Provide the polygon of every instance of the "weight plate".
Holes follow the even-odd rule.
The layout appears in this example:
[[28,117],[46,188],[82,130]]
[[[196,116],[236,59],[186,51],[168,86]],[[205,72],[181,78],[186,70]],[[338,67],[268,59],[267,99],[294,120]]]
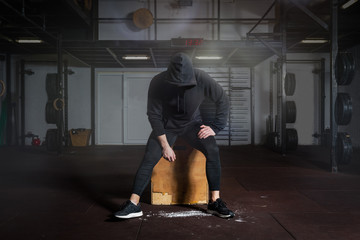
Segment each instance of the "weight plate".
[[0,97],[2,97],[5,93],[5,84],[3,80],[0,80]]
[[347,85],[351,84],[352,81],[354,77],[355,73],[355,67],[356,65],[355,60],[352,54],[353,53],[347,53],[346,56],[347,56],[348,64],[348,69],[349,73],[348,80],[345,85]]
[[287,130],[286,128],[286,149],[289,150],[296,150],[298,145],[298,137],[297,130],[292,128],[288,128]]
[[336,159],[338,164],[349,164],[351,161],[353,151],[352,147],[352,143],[350,137],[347,133],[341,132],[340,131],[337,135],[336,144],[336,150],[335,148],[336,154]]
[[350,123],[352,116],[352,103],[350,95],[347,93],[338,93],[337,96],[335,104],[335,120],[338,125],[347,125]]
[[295,123],[296,119],[296,105],[294,101],[286,101],[286,123]]
[[268,133],[266,141],[266,146],[271,149],[274,150],[277,148],[277,141],[278,133],[274,132],[269,132],[271,133]]
[[52,124],[56,124],[57,122],[57,118],[58,114],[56,110],[54,109],[53,104],[53,103],[49,101],[49,102],[46,103],[45,115],[46,121],[47,123]]
[[355,61],[351,53],[339,53],[336,58],[335,71],[336,80],[338,85],[348,85],[351,83],[354,76],[355,70]]
[[295,75],[294,73],[287,73],[285,77],[285,93],[287,96],[291,96],[294,95],[295,90],[296,86],[296,82]]
[[46,89],[47,95],[49,100],[52,99],[56,98],[58,96],[60,87],[58,82],[57,79],[57,74],[55,73],[48,73],[46,76]]
[[48,151],[56,151],[58,148],[58,130],[56,129],[48,129],[46,133],[46,147]]

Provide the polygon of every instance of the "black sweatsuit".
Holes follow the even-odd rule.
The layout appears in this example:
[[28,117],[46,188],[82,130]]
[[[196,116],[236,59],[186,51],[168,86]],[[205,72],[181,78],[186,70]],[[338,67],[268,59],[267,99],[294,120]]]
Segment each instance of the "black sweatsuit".
[[206,173],[209,185],[210,191],[219,190],[220,186],[220,160],[218,147],[213,136],[208,137],[205,139],[199,139],[197,135],[201,128],[202,120],[199,108],[204,99],[208,98],[214,102],[216,106],[216,115],[214,121],[209,125],[216,134],[225,127],[228,115],[229,107],[228,97],[220,85],[207,74],[199,69],[193,69],[190,59],[184,53],[178,53],[172,57],[167,70],[155,76],[152,80],[149,87],[148,96],[147,114],[150,123],[153,130],[148,140],[144,157],[135,177],[133,193],[141,195],[151,178],[153,168],[161,158],[162,153],[162,149],[157,138],[159,136],[165,134],[170,146],[174,144],[177,136],[181,136],[193,147],[201,151],[206,156]]

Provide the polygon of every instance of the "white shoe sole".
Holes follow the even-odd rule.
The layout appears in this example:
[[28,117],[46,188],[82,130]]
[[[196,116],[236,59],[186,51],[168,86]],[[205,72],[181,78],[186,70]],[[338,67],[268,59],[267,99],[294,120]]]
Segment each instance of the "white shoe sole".
[[229,215],[224,215],[217,212],[213,210],[207,210],[207,213],[218,216],[218,217],[223,218],[229,218],[234,217],[232,215],[228,214]]
[[113,215],[118,218],[125,219],[134,218],[143,216],[143,212],[141,211],[142,212],[133,213],[126,215],[123,216],[119,215]]

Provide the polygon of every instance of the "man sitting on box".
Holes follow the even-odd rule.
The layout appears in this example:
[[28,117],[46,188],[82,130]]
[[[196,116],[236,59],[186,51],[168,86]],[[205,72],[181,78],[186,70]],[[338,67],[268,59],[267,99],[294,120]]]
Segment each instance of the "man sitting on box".
[[[177,53],[172,57],[167,70],[155,76],[150,83],[148,94],[147,113],[152,129],[153,130],[148,140],[144,157],[136,175],[133,187],[133,191],[129,200],[125,202],[115,216],[119,218],[128,218],[139,217],[143,215],[139,204],[140,198],[144,190],[150,181],[153,168],[158,162],[162,156],[170,162],[177,160],[175,154],[171,147],[178,136],[182,137],[194,148],[202,152],[206,158],[206,174],[209,185],[210,195],[210,200],[207,211],[222,218],[229,218],[234,216],[233,212],[227,208],[225,203],[220,199],[220,183],[221,171],[219,150],[214,136],[225,127],[229,110],[229,103],[227,95],[219,84],[203,71],[193,68],[191,61],[188,56],[183,53]],[[215,119],[210,125],[203,125],[199,107],[206,98],[212,99],[216,106],[216,114]]]

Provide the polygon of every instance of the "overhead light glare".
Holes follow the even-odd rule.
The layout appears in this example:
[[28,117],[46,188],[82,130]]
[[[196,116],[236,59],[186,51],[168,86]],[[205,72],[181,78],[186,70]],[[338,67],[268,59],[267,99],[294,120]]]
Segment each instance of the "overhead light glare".
[[359,0],[350,0],[348,1],[341,6],[342,9],[345,9],[349,7],[358,1]]
[[326,43],[329,41],[325,39],[305,39],[300,42],[302,43],[313,44],[317,44]]
[[194,58],[201,60],[219,60],[223,58],[220,56],[197,56]]
[[123,59],[128,60],[146,60],[150,59],[150,57],[146,55],[126,55],[122,57]]
[[44,42],[40,39],[17,39],[16,42],[19,43],[42,43]]

